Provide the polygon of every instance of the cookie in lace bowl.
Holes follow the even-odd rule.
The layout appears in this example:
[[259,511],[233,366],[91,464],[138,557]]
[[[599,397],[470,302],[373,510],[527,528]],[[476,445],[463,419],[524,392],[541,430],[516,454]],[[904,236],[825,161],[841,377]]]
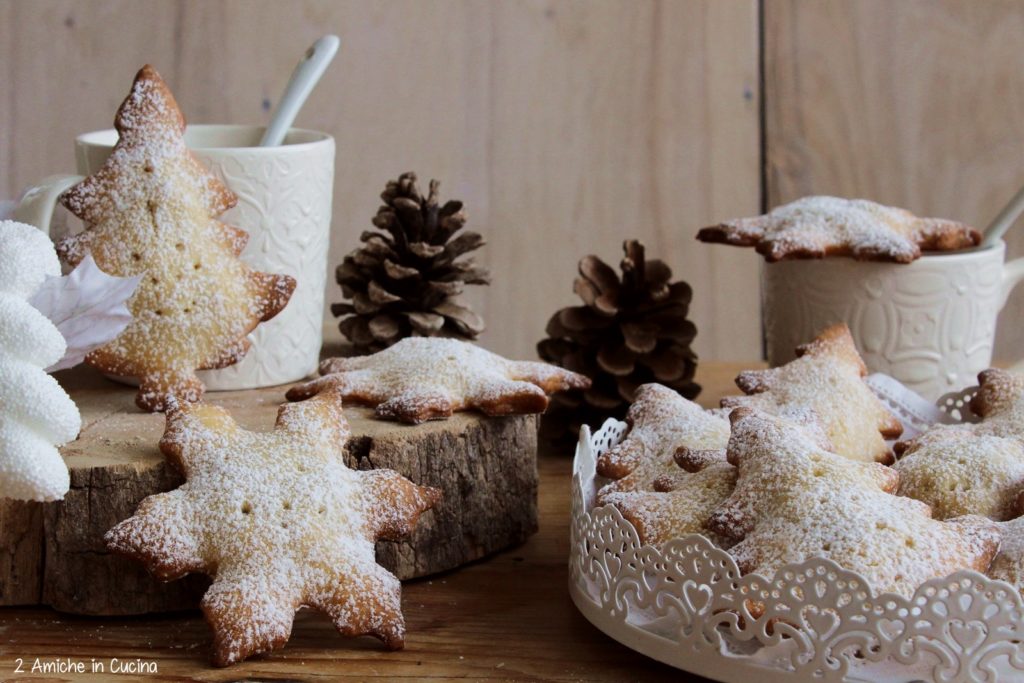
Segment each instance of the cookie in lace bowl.
[[642,544],[635,528],[612,506],[596,506],[597,491],[605,481],[596,475],[596,458],[623,439],[627,423],[609,420],[598,432],[582,431],[574,463],[569,589],[574,602],[587,619],[610,636],[637,651],[684,670],[722,681],[748,681],[753,673],[760,681],[870,681],[907,683],[920,680],[959,682],[1024,680],[1024,607],[1019,593],[1009,585],[968,569],[925,581],[907,595],[881,594],[862,576],[820,556],[778,568],[771,577],[741,573],[733,557],[704,536],[694,534],[655,546]]

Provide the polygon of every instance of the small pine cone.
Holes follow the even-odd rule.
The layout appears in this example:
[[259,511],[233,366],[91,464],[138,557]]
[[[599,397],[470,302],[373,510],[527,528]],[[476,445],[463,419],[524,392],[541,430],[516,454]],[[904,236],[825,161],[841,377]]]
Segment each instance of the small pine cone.
[[687,317],[693,290],[683,281],[671,283],[672,271],[661,260],[646,260],[640,241],[630,240],[624,243],[625,255],[621,263],[622,278],[611,267],[595,256],[586,256],[579,263],[579,276],[573,285],[584,305],[563,308],[553,315],[546,326],[547,338],[538,343],[538,353],[542,359],[590,377],[594,384],[589,390],[556,394],[545,418],[545,432],[550,437],[569,436],[575,438],[581,423],[596,429],[608,418],[622,419],[639,385],[655,382],[668,386],[687,398],[695,398],[701,387],[693,381],[698,358],[690,346],[696,334],[696,327]]
[[366,231],[359,237],[363,245],[346,256],[335,272],[347,302],[332,304],[331,309],[334,316],[345,316],[338,326],[359,352],[376,352],[410,336],[447,336],[474,340],[484,328],[482,317],[456,301],[466,285],[490,284],[489,271],[463,255],[482,247],[485,242],[477,232],[463,232],[452,238],[468,221],[461,201],[450,200],[442,206],[438,200],[439,181],[430,180],[428,197],[421,196],[416,184],[416,174],[409,172],[388,183],[381,196],[383,202],[372,222],[379,231]]

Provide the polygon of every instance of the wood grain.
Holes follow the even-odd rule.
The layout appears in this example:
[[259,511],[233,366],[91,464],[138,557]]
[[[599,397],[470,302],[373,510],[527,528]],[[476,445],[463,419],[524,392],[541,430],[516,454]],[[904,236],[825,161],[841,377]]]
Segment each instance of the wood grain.
[[[298,615],[289,644],[281,651],[221,671],[208,666],[210,634],[198,613],[142,618],[86,618],[60,614],[46,609],[0,608],[0,679],[10,681],[40,681],[37,675],[12,676],[15,659],[52,661],[57,658],[108,663],[112,657],[157,663],[158,674],[139,679],[189,681],[286,680],[454,679],[536,681],[702,681],[631,651],[603,635],[576,611],[567,591],[568,573],[571,458],[562,453],[542,453],[539,462],[539,531],[521,546],[438,577],[403,583],[403,608],[407,621],[406,649],[386,653],[373,638],[345,639],[338,635],[326,618],[306,610]],[[705,388],[700,404],[715,407],[721,396],[737,392],[732,380],[740,370],[760,364],[707,363],[699,369],[697,379]],[[93,675],[52,677],[45,680],[102,680]]]
[[[764,5],[767,202],[773,206],[811,193],[861,196],[909,208],[918,214],[953,218],[984,227],[1024,182],[1021,160],[1024,156],[1024,55],[1016,46],[1024,32],[1024,6],[1021,2],[952,0],[889,0],[828,1],[774,0]],[[1024,291],[1011,296],[999,327],[995,358],[1020,360],[1024,328],[1014,323],[1024,317]],[[1008,235],[1009,257],[1024,255],[1024,229],[1018,228]]]
[[[30,3],[0,2],[0,70],[6,84],[0,110],[0,197],[10,196],[47,174],[73,171],[72,139],[79,132],[108,127],[136,69],[148,60],[161,71],[192,122],[263,123],[301,52],[323,32],[342,36],[341,52],[302,112],[298,125],[330,131],[338,145],[330,264],[337,264],[369,226],[385,182],[407,169],[442,180],[442,195],[466,200],[472,227],[490,242],[479,254],[494,272],[494,284],[468,295],[490,324],[481,342],[506,356],[532,358],[548,317],[560,306],[573,303],[572,283],[578,258],[592,251],[617,265],[624,238],[640,237],[695,289],[693,315],[699,330],[695,349],[705,358],[746,358],[760,353],[756,257],[743,251],[700,245],[692,237],[701,225],[730,216],[757,213],[760,197],[756,0],[542,0],[487,2],[464,0],[399,1],[154,0],[143,4],[129,0],[38,0]],[[327,300],[340,297],[332,275]]]
[[44,505],[40,503],[1,499],[0,504],[0,597],[0,604],[18,605],[39,603],[42,592],[43,570],[43,559],[45,551],[45,540],[43,531]]

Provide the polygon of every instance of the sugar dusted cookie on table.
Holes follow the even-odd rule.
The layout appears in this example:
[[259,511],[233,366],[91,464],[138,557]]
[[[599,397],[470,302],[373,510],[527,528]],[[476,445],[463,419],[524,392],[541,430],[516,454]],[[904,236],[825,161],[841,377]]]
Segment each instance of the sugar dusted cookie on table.
[[724,461],[724,451],[729,435],[729,422],[725,417],[705,410],[667,387],[653,383],[640,386],[626,416],[629,429],[622,442],[600,455],[597,461],[597,472],[602,476],[616,480],[602,488],[602,494],[617,491],[652,491],[655,479],[664,474],[671,474],[678,470],[673,458],[679,449],[705,454],[710,458]]
[[382,351],[366,356],[325,360],[320,367],[322,377],[294,387],[287,392],[288,400],[301,400],[327,389],[336,389],[347,400],[376,407],[376,417],[410,423],[450,417],[455,411],[477,410],[491,416],[540,413],[547,408],[549,394],[573,388],[587,388],[590,383],[586,377],[545,363],[509,360],[469,343],[453,339],[413,337],[404,339]]
[[69,472],[56,447],[77,438],[81,425],[80,413],[68,395],[44,369],[57,362],[65,353],[65,340],[54,324],[27,302],[48,276],[60,276],[58,259],[49,238],[35,227],[12,221],[1,221],[0,226],[0,498],[40,501],[60,500],[69,490]]
[[848,199],[825,196],[809,196],[776,208],[766,215],[732,220],[700,230],[697,237],[704,242],[732,244],[738,246],[752,246],[770,262],[791,259],[836,256],[851,256],[860,260],[885,261],[908,263],[920,257],[923,251],[951,251],[977,246],[981,240],[981,233],[970,226],[950,220],[918,217],[908,211],[861,199]]
[[996,520],[1007,520],[1017,515],[1017,495],[1024,487],[1024,377],[1003,370],[991,369],[979,374],[980,390],[971,403],[971,409],[983,418],[979,424],[937,425],[914,439],[896,444],[896,451],[902,455],[894,467],[900,474],[899,493],[930,504],[937,519],[967,514],[981,514]]
[[187,482],[177,489],[145,498],[134,515],[111,529],[105,536],[108,549],[142,561],[158,579],[173,580],[193,571],[209,574],[214,580],[200,605],[214,633],[213,663],[221,667],[282,646],[288,640],[295,611],[304,605],[328,614],[342,635],[374,635],[392,650],[404,646],[404,627],[398,579],[375,562],[374,542],[378,539],[397,540],[411,531],[420,515],[440,501],[440,490],[417,486],[390,469],[355,471],[344,465],[344,444],[350,433],[343,413],[341,392],[329,389],[308,402],[281,406],[273,432],[252,432],[241,428],[224,409],[203,403],[171,406],[160,448],[172,465],[182,472]]
[[286,306],[296,283],[290,276],[256,272],[238,258],[248,239],[248,234],[215,218],[236,204],[238,198],[192,155],[184,140],[185,121],[171,93],[156,71],[148,65],[138,72],[130,93],[118,110],[114,124],[120,137],[104,167],[61,195],[62,204],[86,223],[86,230],[63,240],[58,248],[63,259],[73,266],[90,252],[101,270],[115,276],[145,275],[128,305],[134,320],[116,339],[88,354],[86,361],[104,372],[140,379],[136,403],[146,411],[164,410],[172,401],[198,401],[204,390],[195,370],[221,368],[239,361],[251,345],[245,336],[261,322],[270,319]]
[[781,567],[820,555],[868,578],[876,592],[893,592],[908,598],[922,582],[964,569],[985,572],[999,548],[1000,536],[997,524],[981,516],[967,516],[947,521],[934,520],[926,504],[890,493],[897,487],[899,474],[879,463],[854,461],[818,447],[796,424],[753,410],[740,408],[731,413],[732,431],[727,451],[729,461],[739,469],[735,491],[713,514],[707,524],[713,531],[740,541],[729,550],[741,571],[771,577]]
[[802,412],[813,411],[836,453],[855,460],[891,462],[892,454],[884,439],[897,437],[902,431],[902,424],[883,405],[864,381],[867,369],[856,348],[849,330],[845,324],[837,324],[826,329],[813,340],[797,349],[797,359],[785,365],[770,369],[745,371],[737,377],[736,383],[748,396],[725,397],[721,403],[723,408],[749,407],[777,415],[798,415]]

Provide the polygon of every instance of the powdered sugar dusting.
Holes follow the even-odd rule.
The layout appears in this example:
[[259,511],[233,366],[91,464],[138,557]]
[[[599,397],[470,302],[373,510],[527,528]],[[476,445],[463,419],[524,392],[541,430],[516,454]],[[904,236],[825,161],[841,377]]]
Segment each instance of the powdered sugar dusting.
[[289,400],[301,399],[328,388],[336,388],[349,400],[377,406],[376,416],[413,423],[448,417],[455,411],[474,409],[489,415],[503,415],[544,412],[548,403],[547,394],[568,389],[589,387],[589,380],[583,376],[545,363],[509,360],[469,343],[454,339],[413,337],[405,339],[382,351],[368,356],[330,359],[321,364],[322,377],[288,391]]
[[910,262],[921,256],[922,249],[951,250],[972,247],[980,242],[980,233],[970,226],[943,219],[920,218],[905,210],[861,199],[848,199],[826,196],[809,196],[781,206],[760,217],[739,219],[701,230],[697,237],[705,241],[755,246],[770,262],[790,258],[810,258],[834,255],[847,255],[866,260],[889,260],[904,263]]
[[[644,541],[661,543],[675,535],[698,532],[709,533],[717,544],[726,545],[704,526],[712,512],[731,492],[736,473],[723,459],[730,432],[724,413],[707,412],[665,387],[652,384],[641,387],[626,419],[632,427],[623,441],[597,458],[597,473],[614,480],[598,492],[597,503],[613,503],[636,526]],[[856,460],[884,460],[890,454],[880,431],[898,432],[898,423],[864,383],[865,369],[846,326],[835,326],[802,349],[803,357],[779,369],[743,372],[736,382],[753,396],[730,397],[722,401],[723,409],[752,405],[785,419],[810,441]],[[690,469],[700,470],[701,478],[678,470],[676,459]],[[672,493],[652,492],[668,479],[672,480]],[[894,473],[889,489],[896,487]]]
[[718,533],[742,540],[730,550],[741,570],[771,576],[783,566],[815,556],[827,557],[869,579],[877,591],[890,591],[909,597],[923,581],[963,569],[986,570],[1000,544],[997,525],[981,516],[968,516],[945,522],[932,519],[927,506],[915,500],[887,493],[896,486],[898,476],[893,470],[877,463],[856,462],[821,449],[795,425],[756,411],[741,409],[732,412],[733,429],[728,448],[730,460],[736,463],[739,474],[734,494],[714,514],[708,525]]
[[598,503],[615,505],[627,520],[634,525],[642,542],[657,547],[670,540],[695,533],[702,533],[721,547],[727,548],[732,545],[732,541],[709,530],[706,523],[713,512],[732,493],[737,477],[736,468],[721,460],[693,474],[677,468],[660,479],[658,488],[670,488],[670,491],[630,490],[602,490]]
[[936,426],[914,439],[896,446],[904,454],[894,467],[901,473],[900,493],[922,500],[933,506],[935,517],[943,518],[966,514],[981,514],[997,520],[1007,520],[1017,515],[1016,497],[1024,487],[1024,378],[1003,370],[990,369],[980,374],[980,389],[971,406],[983,419],[981,423]]
[[677,472],[674,456],[679,449],[721,452],[724,463],[724,450],[729,437],[729,423],[725,416],[706,411],[669,388],[656,384],[646,384],[638,388],[635,399],[626,416],[630,429],[623,441],[599,456],[596,469],[600,475],[617,480],[603,487],[599,497],[618,491],[651,491],[655,480],[660,476]]
[[946,426],[934,428],[915,441],[894,466],[900,474],[899,494],[922,500],[932,506],[935,517],[942,519],[967,514],[979,514],[998,520],[1005,520],[1016,516],[1015,498],[1024,487],[1024,448],[1015,440],[991,435],[971,434],[968,430]]
[[62,358],[66,343],[57,328],[44,316],[27,302],[47,276],[59,275],[59,265],[52,245],[46,235],[34,227],[12,221],[1,221],[0,226],[0,497],[41,501],[50,501],[62,498],[69,488],[69,473],[56,447],[76,438],[81,426],[79,411],[68,395],[44,369]]
[[998,553],[987,573],[989,577],[1008,582],[1024,595],[1024,517],[1019,517],[1011,521],[999,524],[1002,537],[1002,543]]
[[245,233],[214,218],[235,204],[237,198],[194,158],[183,141],[184,119],[166,85],[150,66],[138,74],[131,92],[119,110],[115,124],[121,137],[101,170],[61,195],[61,202],[88,225],[86,230],[61,242],[60,255],[73,265],[90,252],[103,272],[117,276],[145,275],[128,305],[134,320],[114,341],[88,355],[87,361],[107,372],[141,378],[138,404],[148,410],[163,410],[171,396],[188,401],[198,400],[203,390],[194,370],[223,367],[238,361],[249,348],[244,336],[284,307],[296,283],[290,277],[255,272],[237,257],[245,241]]
[[389,471],[353,471],[343,464],[343,447],[348,431],[337,392],[327,392],[310,401],[283,407],[275,430],[252,433],[239,427],[224,410],[204,404],[185,405],[168,413],[168,426],[160,446],[170,460],[182,469],[188,481],[177,490],[147,498],[133,517],[112,528],[105,537],[111,549],[143,560],[161,579],[174,579],[194,570],[212,575],[215,581],[201,603],[215,634],[215,664],[225,665],[282,645],[287,640],[295,610],[306,605],[329,614],[340,631],[349,635],[368,633],[379,637],[390,647],[401,647],[404,631],[398,580],[374,561],[374,541],[382,537],[392,538],[411,528],[420,514],[438,501],[439,491],[417,486]]
[[892,458],[884,437],[894,438],[903,430],[897,419],[889,412],[864,381],[866,370],[845,323],[829,328],[801,349],[801,357],[783,366],[767,370],[748,371],[740,374],[736,382],[749,396],[722,399],[722,407],[750,407],[776,415],[811,410],[819,418],[834,451],[851,459],[887,462]]
[[1013,372],[993,368],[983,371],[979,376],[980,389],[971,403],[971,409],[984,419],[981,423],[970,426],[969,430],[976,434],[985,434],[1010,438],[1024,442],[1024,376]]

